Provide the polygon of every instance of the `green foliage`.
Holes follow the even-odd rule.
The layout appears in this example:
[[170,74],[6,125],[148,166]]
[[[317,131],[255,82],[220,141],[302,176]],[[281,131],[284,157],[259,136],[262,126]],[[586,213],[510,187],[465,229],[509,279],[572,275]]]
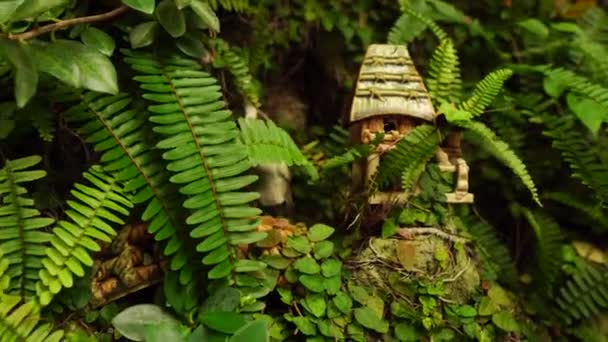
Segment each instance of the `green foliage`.
[[470,98],[460,104],[460,108],[470,113],[474,116],[478,116],[482,114],[487,107],[489,105],[493,102],[495,98],[502,89],[504,82],[514,73],[508,69],[500,69],[502,70],[497,70],[489,74],[477,84]]
[[31,301],[21,304],[22,299],[18,296],[0,295],[0,333],[3,339],[7,341],[24,341],[57,342],[61,341],[64,334],[62,330],[53,330],[52,324],[48,323],[41,324],[40,309],[35,302]]
[[604,267],[599,267],[589,264],[584,264],[584,267],[577,272],[558,289],[557,296],[554,300],[556,307],[556,312],[558,316],[568,324],[578,320],[591,318],[593,316],[606,309],[607,298],[606,297],[606,271]]
[[261,91],[259,86],[255,81],[252,76],[248,66],[242,56],[239,55],[235,49],[229,46],[228,43],[222,40],[218,39],[216,45],[218,56],[214,61],[214,66],[227,68],[234,78],[234,82],[238,90],[247,102],[257,108],[261,106],[260,98],[261,96]]
[[239,134],[235,122],[230,119],[231,112],[225,109],[216,80],[206,72],[200,71],[200,66],[195,61],[177,56],[159,58],[148,54],[127,52],[126,61],[140,74],[135,77],[144,92],[143,98],[156,104],[148,106],[148,110],[153,114],[149,120],[155,124],[155,132],[165,137],[156,146],[167,151],[162,156],[168,163],[166,168],[174,174],[169,181],[179,185],[181,193],[189,197],[182,205],[192,211],[186,222],[194,227],[189,236],[202,240],[195,249],[204,254],[203,265],[214,265],[207,275],[211,279],[226,278],[241,268],[234,252],[238,244],[251,243],[264,239],[265,233],[254,232],[258,224],[255,217],[260,213],[259,209],[247,205],[258,197],[258,193],[237,191],[257,180],[255,176],[243,174],[251,168],[246,149],[238,140]]
[[174,184],[169,181],[170,175],[165,168],[164,162],[159,152],[155,150],[151,131],[141,109],[135,107],[127,94],[109,96],[89,91],[81,96],[81,102],[66,111],[64,115],[68,121],[80,126],[79,133],[86,137],[87,142],[93,144],[96,151],[101,153],[100,161],[105,171],[111,173],[116,180],[125,184],[125,191],[135,193],[131,200],[135,204],[147,204],[141,216],[142,220],[149,222],[149,232],[155,235],[157,241],[167,241],[163,254],[172,257],[169,269],[180,272],[180,282],[184,285],[193,281],[192,265],[188,262],[193,253],[185,247],[188,242],[188,236],[182,221],[182,211],[179,205],[183,200]]
[[521,160],[509,147],[506,143],[501,140],[485,125],[479,122],[470,122],[466,123],[458,123],[458,125],[466,129],[480,138],[483,143],[481,146],[493,155],[512,170],[520,179],[530,192],[534,201],[540,205],[541,204],[536,187],[525,165]]
[[0,171],[0,190],[1,200],[0,209],[2,233],[0,237],[0,248],[4,254],[3,259],[9,263],[5,274],[12,279],[6,293],[14,294],[23,298],[34,298],[39,271],[44,268],[42,261],[45,254],[45,244],[51,239],[51,235],[43,230],[55,221],[51,218],[42,216],[40,212],[34,207],[34,201],[27,197],[27,191],[24,184],[42,178],[47,174],[44,170],[31,169],[41,161],[41,156],[31,156],[12,160],[7,160],[4,166]]
[[248,118],[239,118],[238,122],[241,134],[242,143],[246,146],[249,159],[252,166],[256,166],[262,164],[283,162],[290,166],[295,165],[303,167],[309,176],[313,179],[318,179],[317,171],[310,161],[305,157],[288,133],[280,128],[271,120],[260,120]]
[[376,180],[380,187],[384,187],[401,175],[405,175],[407,181],[404,185],[411,184],[414,179],[424,170],[420,167],[425,164],[434,154],[436,149],[440,142],[439,132],[435,127],[428,125],[421,125],[412,130],[407,136],[396,144],[394,149],[387,153],[385,157],[381,160],[378,173]]
[[84,267],[93,267],[93,260],[90,254],[102,250],[96,241],[98,240],[109,243],[116,234],[111,224],[125,224],[121,217],[127,217],[133,205],[125,195],[123,188],[116,180],[103,173],[100,167],[94,166],[82,176],[89,181],[90,185],[76,184],[71,192],[74,199],[67,201],[68,208],[65,213],[71,221],[61,220],[53,230],[53,235],[50,242],[52,246],[46,249],[46,256],[41,262],[44,267],[39,273],[40,282],[35,289],[42,305],[48,305],[53,297],[64,287],[71,288],[74,283],[74,277],[83,277],[85,273]]
[[430,64],[426,84],[432,99],[439,103],[446,101],[454,102],[459,100],[461,96],[461,79],[458,59],[454,45],[450,39],[443,39],[434,52]]

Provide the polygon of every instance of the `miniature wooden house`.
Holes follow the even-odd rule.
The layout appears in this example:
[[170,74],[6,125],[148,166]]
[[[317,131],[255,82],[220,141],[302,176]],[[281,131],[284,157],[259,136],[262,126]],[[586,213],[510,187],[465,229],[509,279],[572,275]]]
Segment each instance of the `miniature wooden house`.
[[[434,122],[436,115],[430,98],[423,81],[415,67],[406,46],[382,44],[374,44],[369,47],[362,64],[350,113],[351,137],[355,143],[371,143],[379,132],[385,134],[376,151],[363,162],[353,165],[353,179],[356,187],[367,186],[375,173],[380,162],[381,154],[393,148],[400,138],[408,134],[413,128],[422,123]],[[406,202],[408,195],[397,185],[387,191],[377,192],[369,198],[370,205],[390,202]],[[437,156],[443,170],[453,172],[465,161],[459,157],[457,161],[449,154],[440,149]],[[460,190],[464,190],[465,195],[460,191],[451,201],[464,202],[472,202],[472,195],[468,193],[461,181]],[[465,163],[462,169],[468,170]],[[450,193],[447,200],[450,201]]]

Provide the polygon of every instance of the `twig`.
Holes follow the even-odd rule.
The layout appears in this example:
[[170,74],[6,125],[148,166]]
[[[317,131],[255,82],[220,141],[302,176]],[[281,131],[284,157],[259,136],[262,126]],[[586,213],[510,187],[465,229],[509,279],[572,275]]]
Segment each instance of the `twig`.
[[124,13],[128,10],[127,6],[123,5],[111,11],[96,15],[75,18],[61,21],[51,24],[39,27],[23,33],[12,35],[14,34],[2,35],[2,36],[12,40],[24,40],[31,39],[49,32],[66,29],[72,26],[80,24],[98,22],[108,20],[118,16]]
[[403,228],[399,229],[399,234],[407,238],[411,237],[413,235],[417,235],[432,234],[454,242],[459,242],[466,243],[470,241],[470,240],[463,237],[458,236],[447,233],[437,228],[429,227],[418,227],[416,228]]

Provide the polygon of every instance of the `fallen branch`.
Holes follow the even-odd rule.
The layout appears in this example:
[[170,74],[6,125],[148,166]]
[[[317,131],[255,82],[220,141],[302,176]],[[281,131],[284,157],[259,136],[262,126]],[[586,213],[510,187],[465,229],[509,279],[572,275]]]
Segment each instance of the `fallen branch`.
[[26,40],[31,39],[49,32],[66,29],[72,26],[80,24],[98,22],[108,20],[118,16],[124,13],[128,10],[127,6],[123,5],[113,10],[105,13],[96,15],[74,18],[60,21],[49,25],[41,26],[26,32],[18,34],[4,34],[1,36],[13,40]]

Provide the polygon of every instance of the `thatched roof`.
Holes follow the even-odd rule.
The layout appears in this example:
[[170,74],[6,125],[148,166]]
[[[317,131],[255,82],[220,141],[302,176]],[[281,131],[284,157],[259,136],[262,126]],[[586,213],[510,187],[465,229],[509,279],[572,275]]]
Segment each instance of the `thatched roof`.
[[403,115],[422,119],[430,121],[434,119],[435,113],[429,96],[422,79],[415,67],[406,46],[400,45],[376,44],[369,46],[361,68],[351,109],[350,123],[378,115]]

